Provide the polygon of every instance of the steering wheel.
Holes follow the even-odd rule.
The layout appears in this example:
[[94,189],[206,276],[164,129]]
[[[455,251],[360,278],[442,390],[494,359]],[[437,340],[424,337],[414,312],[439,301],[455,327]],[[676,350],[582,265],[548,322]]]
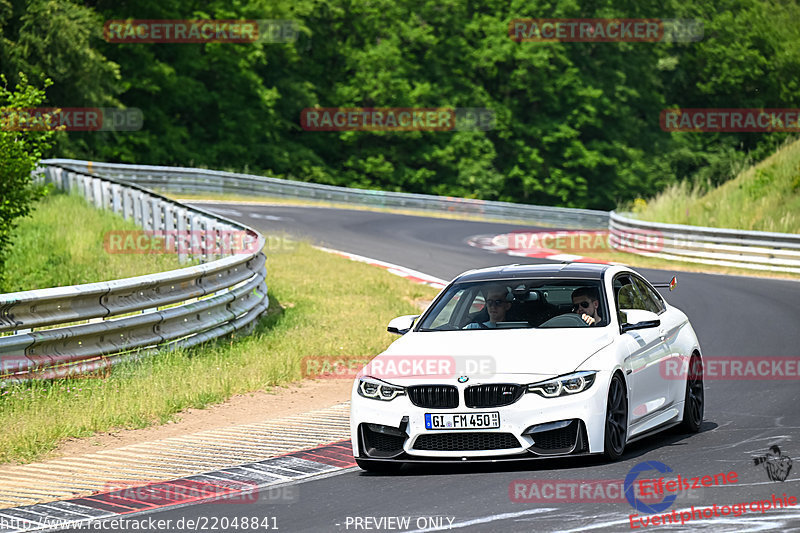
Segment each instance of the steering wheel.
[[572,313],[567,313],[552,318],[539,325],[539,327],[562,327],[575,326],[577,325],[585,327],[589,326],[578,314]]

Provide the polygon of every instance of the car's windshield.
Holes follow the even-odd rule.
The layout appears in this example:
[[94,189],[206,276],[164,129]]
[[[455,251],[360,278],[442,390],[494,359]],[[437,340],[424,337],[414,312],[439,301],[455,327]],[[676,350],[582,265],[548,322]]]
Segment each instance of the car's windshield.
[[[423,318],[419,326],[418,331],[531,328],[577,328],[592,325],[603,326],[608,324],[607,306],[599,281],[586,279],[515,279],[460,283],[453,284],[436,302],[434,306]],[[594,317],[590,321],[585,316]]]

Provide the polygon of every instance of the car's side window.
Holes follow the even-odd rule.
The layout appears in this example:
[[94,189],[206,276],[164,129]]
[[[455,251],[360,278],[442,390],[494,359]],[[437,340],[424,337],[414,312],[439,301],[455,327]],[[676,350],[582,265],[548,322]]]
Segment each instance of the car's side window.
[[486,306],[484,290],[480,289],[474,289],[463,296],[469,303],[469,307],[466,307],[464,315],[459,317],[459,322],[457,326],[462,327],[468,323],[473,322],[482,322],[488,319],[488,309]]
[[652,310],[652,303],[648,301],[636,287],[634,281],[630,275],[625,274],[617,277],[614,281],[614,290],[616,297],[616,303],[618,315],[620,316],[620,322],[625,322],[624,316],[619,315],[621,310],[628,309]]
[[642,295],[642,299],[646,310],[651,311],[657,314],[661,313],[666,309],[660,296],[651,289],[644,281],[634,275],[633,280],[639,293]]
[[618,276],[614,281],[614,291],[616,296],[617,310],[624,309],[636,309],[637,296],[632,281],[628,275]]

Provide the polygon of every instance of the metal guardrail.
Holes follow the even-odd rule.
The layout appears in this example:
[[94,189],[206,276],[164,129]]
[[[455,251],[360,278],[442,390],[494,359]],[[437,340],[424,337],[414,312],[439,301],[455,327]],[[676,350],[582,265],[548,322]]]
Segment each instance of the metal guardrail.
[[800,273],[800,235],[792,234],[714,228],[641,221],[612,211],[609,220],[609,239],[612,246],[629,252],[666,259],[760,270]]
[[[50,379],[105,369],[120,362],[140,357],[161,348],[187,347],[251,327],[268,306],[263,236],[251,228],[229,219],[197,208],[186,206],[141,187],[54,166],[52,162],[43,161],[44,168],[37,169],[38,179],[55,184],[58,188],[78,191],[97,207],[114,211],[135,222],[144,229],[153,231],[200,232],[213,237],[232,231],[242,231],[248,242],[247,252],[223,257],[213,240],[202,239],[200,250],[178,253],[182,263],[193,257],[202,264],[173,271],[111,281],[4,294],[0,294],[0,333],[12,333],[0,338],[0,384],[40,378]],[[177,243],[173,243],[175,253],[180,252]]]
[[175,192],[195,193],[199,192],[226,193],[311,199],[378,207],[386,207],[480,215],[501,219],[524,220],[531,224],[581,229],[604,229],[608,227],[608,212],[585,209],[563,208],[407,193],[349,188],[228,172],[178,167],[127,165],[63,159],[44,160],[44,163],[60,165],[86,172],[92,172],[153,188]]

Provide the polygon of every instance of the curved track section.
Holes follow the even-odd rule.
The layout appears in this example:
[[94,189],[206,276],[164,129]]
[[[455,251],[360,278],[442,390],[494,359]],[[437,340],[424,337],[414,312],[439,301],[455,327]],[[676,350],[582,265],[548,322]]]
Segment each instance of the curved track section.
[[[467,531],[622,531],[634,529],[739,531],[744,530],[783,531],[800,529],[800,506],[734,514],[728,506],[728,516],[692,514],[697,508],[729,505],[775,498],[800,498],[800,469],[794,468],[783,482],[770,480],[763,464],[757,466],[754,457],[765,455],[771,445],[779,445],[784,456],[800,458],[800,380],[707,381],[706,386],[706,411],[701,433],[689,436],[670,431],[630,444],[621,461],[611,464],[592,458],[551,460],[499,465],[411,466],[398,476],[380,476],[353,469],[295,484],[297,497],[291,502],[260,501],[251,505],[196,505],[148,513],[147,518],[179,520],[214,516],[231,520],[245,516],[274,519],[274,524],[283,531],[429,531],[457,529]],[[505,256],[469,246],[466,241],[473,236],[527,229],[515,225],[440,219],[328,208],[217,204],[204,205],[209,209],[249,224],[266,233],[284,231],[328,247],[405,266],[446,280],[467,269],[517,262],[536,263],[544,259]],[[664,297],[689,314],[707,357],[724,356],[798,357],[800,353],[800,282],[682,273],[678,289]],[[570,498],[569,487],[581,481],[604,480],[619,487],[633,467],[645,461],[658,461],[672,468],[666,479],[683,478],[737,472],[735,484],[681,491],[674,503],[658,515],[675,511],[672,525],[642,521],[654,515],[635,510],[618,491],[604,493],[605,498],[578,493]],[[667,281],[673,273],[641,269],[653,281]],[[652,471],[646,477],[659,477]]]

